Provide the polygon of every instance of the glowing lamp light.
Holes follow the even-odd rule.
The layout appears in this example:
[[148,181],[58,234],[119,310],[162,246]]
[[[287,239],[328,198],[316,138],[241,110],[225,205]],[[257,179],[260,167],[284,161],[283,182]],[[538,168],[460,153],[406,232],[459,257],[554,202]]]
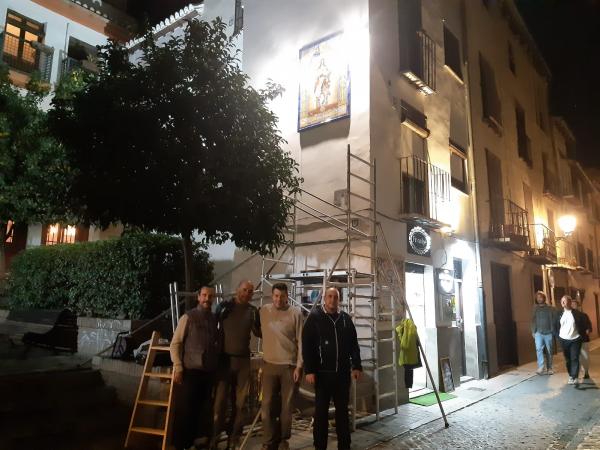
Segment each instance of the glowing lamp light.
[[572,234],[576,227],[576,217],[572,215],[563,215],[565,216],[561,216],[558,220],[558,224],[563,233],[568,236],[568,235]]
[[449,235],[453,234],[454,230],[452,226],[444,226],[440,228],[440,231],[442,234]]

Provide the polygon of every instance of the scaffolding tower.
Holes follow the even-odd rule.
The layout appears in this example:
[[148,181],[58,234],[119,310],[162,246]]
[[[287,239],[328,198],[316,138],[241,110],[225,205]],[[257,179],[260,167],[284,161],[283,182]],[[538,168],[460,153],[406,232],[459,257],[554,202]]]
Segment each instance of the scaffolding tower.
[[[289,229],[290,241],[277,258],[263,258],[260,284],[263,288],[261,302],[270,295],[266,287],[278,282],[285,282],[291,285],[290,298],[293,303],[308,312],[321,302],[321,297],[327,288],[334,287],[342,292],[342,308],[350,314],[356,326],[365,377],[362,383],[352,385],[352,427],[356,427],[359,412],[370,411],[362,417],[380,418],[383,400],[392,399],[393,408],[396,413],[399,400],[398,385],[397,344],[394,331],[398,320],[404,317],[404,309],[398,306],[402,304],[403,290],[402,282],[390,276],[386,283],[380,284],[378,274],[386,263],[377,257],[378,230],[376,200],[376,164],[353,153],[348,144],[346,154],[346,189],[342,192],[335,192],[338,201],[331,202],[302,189],[295,197],[293,214]],[[301,229],[301,216],[325,225],[326,230],[320,238],[304,240]],[[327,267],[305,263],[301,268],[300,260],[309,253],[322,252],[327,246],[334,264]],[[382,347],[392,348],[385,359],[380,354]],[[382,374],[389,373],[387,385],[382,387]],[[274,268],[287,268],[282,272],[275,272]]]
[[[284,282],[290,287],[290,301],[307,313],[320,304],[325,290],[333,286],[341,291],[342,307],[353,319],[357,332],[363,366],[363,382],[352,382],[351,403],[351,421],[353,430],[359,421],[378,421],[386,410],[397,413],[399,402],[398,375],[398,347],[395,329],[398,322],[406,317],[413,319],[405,299],[403,272],[403,262],[394,259],[377,215],[376,190],[376,164],[353,153],[349,144],[346,149],[346,185],[344,190],[334,192],[334,202],[303,189],[295,194],[293,211],[286,231],[288,238],[286,245],[277,256],[262,258],[260,280],[257,284],[255,294],[259,296],[261,306],[270,296],[270,289],[275,283]],[[446,427],[449,426],[421,341],[417,338],[417,344]],[[229,273],[254,259],[256,252],[231,269]],[[315,233],[315,223],[322,226],[323,234]],[[330,264],[317,256],[328,253]],[[302,225],[302,220],[313,220],[310,226]],[[309,255],[313,258],[322,261],[308,263]],[[384,246],[378,256],[378,242]],[[261,353],[260,339],[257,350]],[[224,298],[221,288],[219,297]]]

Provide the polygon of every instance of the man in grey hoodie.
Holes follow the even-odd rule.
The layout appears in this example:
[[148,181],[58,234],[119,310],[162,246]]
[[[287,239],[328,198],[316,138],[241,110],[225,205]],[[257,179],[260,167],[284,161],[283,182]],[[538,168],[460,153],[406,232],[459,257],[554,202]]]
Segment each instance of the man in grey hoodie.
[[[537,357],[537,362],[538,368],[536,372],[539,375],[546,373],[551,376],[554,372],[552,367],[553,349],[553,336],[555,333],[554,325],[556,321],[556,311],[546,303],[546,295],[541,291],[536,292],[536,304],[533,311],[531,325],[531,329],[535,342]],[[545,369],[544,365],[544,348],[546,349],[547,357],[547,365]]]

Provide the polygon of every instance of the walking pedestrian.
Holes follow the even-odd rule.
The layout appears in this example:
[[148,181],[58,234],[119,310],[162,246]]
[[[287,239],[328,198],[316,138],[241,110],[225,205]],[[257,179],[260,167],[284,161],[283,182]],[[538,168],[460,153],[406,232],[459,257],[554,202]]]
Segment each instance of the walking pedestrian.
[[580,312],[584,316],[585,320],[585,328],[582,333],[582,343],[579,360],[580,364],[583,367],[584,373],[583,379],[588,379],[590,378],[589,374],[590,358],[589,344],[590,340],[589,335],[592,331],[592,325],[588,315],[583,312],[581,303],[578,299],[573,299],[572,304],[572,308]]
[[221,354],[217,371],[217,384],[215,393],[214,414],[214,432],[211,447],[217,448],[218,438],[224,427],[229,397],[232,402],[232,411],[230,420],[228,448],[234,448],[238,447],[244,423],[243,410],[248,393],[250,380],[250,346],[251,332],[257,337],[261,337],[260,320],[258,309],[250,304],[254,291],[254,285],[249,281],[243,281],[239,284],[234,298],[218,305],[216,312],[218,327],[223,350]]
[[[272,304],[267,304],[260,308],[260,317],[263,349],[262,396],[261,413],[264,433],[262,450],[289,450],[289,440],[291,436],[293,399],[297,384],[300,380],[302,375],[302,338],[303,316],[300,309],[289,304],[287,284],[278,283],[272,286]],[[279,421],[276,415],[279,412]]]
[[200,437],[210,438],[211,434],[211,415],[211,400],[219,348],[216,318],[211,310],[215,292],[212,287],[203,286],[198,293],[198,306],[184,314],[179,321],[170,345],[170,353],[174,369],[173,382],[181,387],[177,389],[175,400],[173,440],[176,450],[186,449],[192,446],[195,438]]
[[[546,303],[547,299],[544,292],[538,291],[535,298],[536,303],[533,310],[531,325],[531,330],[535,343],[537,358],[537,364],[538,368],[536,372],[539,375],[546,374],[551,375],[554,373],[552,364],[553,356],[553,341],[555,332],[554,328],[556,320],[556,311]],[[546,350],[547,356],[547,363],[544,362],[544,349]]]
[[315,386],[315,405],[313,431],[313,445],[318,450],[327,449],[328,431],[328,418],[329,404],[332,396],[335,408],[336,432],[338,440],[338,450],[349,450],[351,442],[348,407],[351,379],[358,380],[362,373],[361,359],[356,330],[350,316],[339,308],[340,297],[337,289],[329,288],[324,292],[323,306],[316,306],[306,319],[302,337],[302,351],[307,382]]
[[566,368],[569,375],[568,384],[579,384],[578,373],[579,375],[579,359],[581,347],[583,330],[585,330],[585,317],[578,311],[572,309],[572,298],[566,295],[561,298],[561,303],[563,310],[557,318],[556,326],[559,334],[559,338],[565,359]]

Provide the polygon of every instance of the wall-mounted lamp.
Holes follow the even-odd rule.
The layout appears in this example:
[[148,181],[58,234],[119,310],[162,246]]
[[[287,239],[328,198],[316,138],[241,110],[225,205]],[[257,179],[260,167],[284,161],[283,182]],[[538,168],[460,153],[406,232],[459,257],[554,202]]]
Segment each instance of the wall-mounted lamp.
[[562,215],[558,220],[558,224],[560,228],[563,232],[565,236],[571,235],[575,229],[577,224],[576,217],[572,215]]

